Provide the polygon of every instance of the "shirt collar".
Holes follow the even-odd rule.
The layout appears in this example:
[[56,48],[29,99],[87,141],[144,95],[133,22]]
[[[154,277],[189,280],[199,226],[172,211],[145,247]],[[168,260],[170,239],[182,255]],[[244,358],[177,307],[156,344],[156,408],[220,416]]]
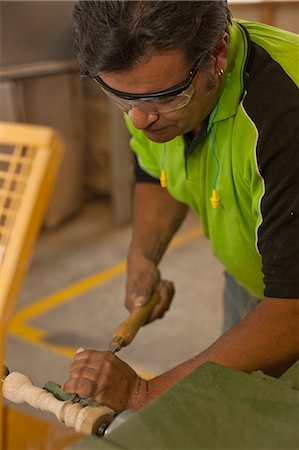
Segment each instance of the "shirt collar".
[[208,131],[210,128],[212,119],[213,117],[213,123],[227,119],[236,114],[241,99],[242,99],[244,92],[244,72],[248,58],[250,42],[248,35],[244,28],[234,20],[229,32],[230,37],[228,51],[227,66],[222,79],[220,95],[218,101],[218,111],[216,115],[216,109],[217,105],[211,113],[208,126]]
[[190,133],[183,134],[185,146],[185,158],[187,159],[194,150],[204,139],[207,134],[207,122],[206,120],[203,124],[203,125],[199,131],[195,136]]

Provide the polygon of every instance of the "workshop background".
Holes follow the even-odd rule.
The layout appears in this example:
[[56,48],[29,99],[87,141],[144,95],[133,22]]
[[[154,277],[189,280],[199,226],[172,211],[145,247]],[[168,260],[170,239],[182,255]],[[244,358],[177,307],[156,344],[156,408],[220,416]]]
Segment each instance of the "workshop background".
[[[72,356],[78,347],[106,349],[114,328],[128,315],[123,306],[125,283],[125,262],[131,231],[133,174],[128,135],[120,113],[93,81],[80,78],[77,65],[72,52],[72,1],[0,1],[1,34],[0,67],[0,120],[51,126],[60,132],[65,144],[65,153],[30,266],[19,295],[16,309],[5,344],[5,362],[10,370],[25,373],[40,387],[50,379],[62,384],[66,379]],[[211,253],[197,218],[190,211],[189,215],[167,253],[161,265],[162,276],[176,283],[176,295],[171,309],[164,319],[142,329],[129,347],[121,351],[120,356],[145,377],[156,375],[193,356],[211,344],[221,334],[223,270]],[[299,1],[244,1],[229,1],[233,16],[268,23],[298,33],[299,23]],[[17,406],[21,411],[55,422],[53,417],[24,406]]]

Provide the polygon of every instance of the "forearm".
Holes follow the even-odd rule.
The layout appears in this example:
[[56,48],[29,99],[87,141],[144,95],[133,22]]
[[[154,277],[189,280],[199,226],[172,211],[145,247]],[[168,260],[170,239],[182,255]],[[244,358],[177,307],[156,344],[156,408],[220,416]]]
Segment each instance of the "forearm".
[[133,234],[128,257],[129,263],[137,257],[141,256],[149,259],[157,265],[160,261],[171,239],[183,221],[186,215],[187,207],[170,196],[167,190],[162,188],[158,185],[149,183],[137,183],[135,187],[134,200]]
[[190,360],[183,363],[169,371],[151,380],[149,394],[147,401],[155,397],[206,361],[213,361],[238,370],[249,372],[256,370],[261,370],[269,375],[278,376],[282,373],[294,362],[299,358],[299,300],[291,299],[265,299],[244,319],[221,337],[207,349]]
[[133,369],[111,352],[101,352],[89,350],[77,353],[73,362],[70,367],[70,378],[64,385],[64,391],[71,393],[75,393],[84,398],[92,398],[99,403],[109,406],[116,411],[120,411],[130,408],[137,409],[142,407],[196,368],[207,361],[213,361],[238,370],[249,372],[256,370],[261,370],[266,374],[278,376],[299,358],[299,337],[298,333],[299,311],[299,300],[283,299],[265,299],[244,319],[237,325],[227,332],[205,351],[165,373],[148,381],[140,378]]

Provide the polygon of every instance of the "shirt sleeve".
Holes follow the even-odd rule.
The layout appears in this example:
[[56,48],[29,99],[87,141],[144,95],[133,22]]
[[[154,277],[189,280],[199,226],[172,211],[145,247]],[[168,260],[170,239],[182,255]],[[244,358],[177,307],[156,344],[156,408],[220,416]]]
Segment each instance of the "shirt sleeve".
[[134,167],[135,181],[138,182],[145,182],[158,184],[160,183],[159,179],[152,176],[146,172],[140,167],[137,156],[134,152],[133,154],[134,162]]
[[263,180],[264,191],[259,204],[262,219],[257,229],[257,247],[261,255],[266,297],[283,298],[299,298],[299,163],[299,107],[298,88],[291,78],[286,74],[281,66],[276,62],[260,47],[254,45],[254,58],[252,62],[248,86],[248,93],[244,103],[244,107],[255,125],[258,135],[256,150],[256,161],[259,173]]

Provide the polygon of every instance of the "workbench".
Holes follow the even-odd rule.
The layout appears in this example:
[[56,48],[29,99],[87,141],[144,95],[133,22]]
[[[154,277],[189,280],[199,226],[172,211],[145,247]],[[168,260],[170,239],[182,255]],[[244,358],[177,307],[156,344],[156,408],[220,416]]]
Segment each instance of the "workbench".
[[231,369],[211,362],[202,365],[131,417],[108,435],[102,438],[92,436],[84,437],[69,448],[73,450],[105,449],[110,450],[124,449],[137,450],[149,449],[153,450],[190,449],[299,449],[299,360],[279,379],[270,377],[260,372],[249,374]]

